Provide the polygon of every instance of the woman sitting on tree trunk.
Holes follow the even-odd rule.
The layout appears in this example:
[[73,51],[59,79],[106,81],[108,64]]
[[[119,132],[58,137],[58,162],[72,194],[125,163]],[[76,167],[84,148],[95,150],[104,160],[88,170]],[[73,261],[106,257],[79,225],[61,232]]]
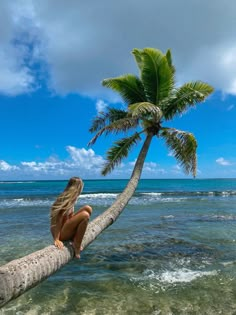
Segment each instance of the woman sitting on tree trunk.
[[72,240],[72,244],[74,248],[75,252],[75,257],[80,259],[80,253],[83,249],[81,245],[82,241],[84,235],[92,212],[92,208],[90,206],[86,205],[79,209],[78,213],[74,213],[74,206],[83,188],[83,181],[78,177],[72,177],[69,181],[65,189],[58,197],[51,207],[51,212],[50,216],[51,220],[51,231],[54,241],[55,246],[62,250],[63,246],[63,241]]

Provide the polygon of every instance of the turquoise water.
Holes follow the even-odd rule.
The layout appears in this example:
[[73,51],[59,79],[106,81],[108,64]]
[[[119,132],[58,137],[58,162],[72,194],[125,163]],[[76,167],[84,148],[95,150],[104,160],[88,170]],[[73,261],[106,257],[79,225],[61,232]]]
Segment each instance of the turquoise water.
[[[212,179],[210,180],[141,180],[137,191],[116,223],[110,227],[84,251],[80,261],[74,260],[44,282],[8,304],[0,310],[0,314],[33,314],[150,314],[154,315],[161,314],[236,314],[236,179]],[[66,181],[43,181],[41,182],[0,182],[0,261],[1,265],[49,245],[52,241],[49,232],[49,209],[57,194],[65,187]],[[124,188],[127,180],[105,180],[103,181],[86,181],[83,193],[78,202],[78,207],[83,204],[90,204],[94,209],[93,218],[103,212],[115,199],[118,193]]]

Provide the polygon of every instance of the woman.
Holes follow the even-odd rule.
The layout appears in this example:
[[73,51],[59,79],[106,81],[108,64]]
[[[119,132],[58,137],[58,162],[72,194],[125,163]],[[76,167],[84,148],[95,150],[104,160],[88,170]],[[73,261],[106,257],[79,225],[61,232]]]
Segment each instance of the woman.
[[83,188],[83,181],[78,177],[72,177],[69,181],[65,189],[58,197],[51,207],[51,232],[54,239],[54,243],[57,248],[62,249],[64,245],[62,241],[72,240],[72,244],[74,248],[75,252],[75,257],[79,259],[80,257],[80,253],[82,249],[81,245],[82,241],[84,235],[92,212],[92,208],[87,205],[83,206],[77,213],[74,213],[74,206]]

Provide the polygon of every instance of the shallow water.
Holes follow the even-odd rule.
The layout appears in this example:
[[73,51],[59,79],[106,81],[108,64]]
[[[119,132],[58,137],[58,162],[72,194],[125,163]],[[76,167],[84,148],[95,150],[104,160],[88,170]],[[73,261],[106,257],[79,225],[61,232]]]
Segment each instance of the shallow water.
[[[50,278],[1,309],[0,314],[123,314],[169,314],[236,314],[236,180],[142,180],[136,193],[125,210],[115,224],[110,227],[85,250],[80,261],[73,260]],[[16,183],[0,183],[0,234],[1,246],[0,265],[14,259],[23,256],[50,244],[48,216],[50,206],[58,193],[64,188],[65,182],[46,182]],[[109,206],[124,187],[126,181],[86,181],[84,191],[77,205],[91,204],[94,210],[93,217],[97,216]]]

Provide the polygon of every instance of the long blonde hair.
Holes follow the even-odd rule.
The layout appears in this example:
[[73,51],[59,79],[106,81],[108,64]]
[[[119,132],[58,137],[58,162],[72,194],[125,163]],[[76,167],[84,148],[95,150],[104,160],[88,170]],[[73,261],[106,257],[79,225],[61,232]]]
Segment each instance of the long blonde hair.
[[51,221],[51,225],[55,225],[58,214],[62,211],[63,215],[67,214],[74,205],[76,202],[83,189],[83,180],[78,177],[72,177],[68,182],[67,186],[66,187],[62,193],[58,196],[56,200],[53,204],[51,208],[50,217]]

